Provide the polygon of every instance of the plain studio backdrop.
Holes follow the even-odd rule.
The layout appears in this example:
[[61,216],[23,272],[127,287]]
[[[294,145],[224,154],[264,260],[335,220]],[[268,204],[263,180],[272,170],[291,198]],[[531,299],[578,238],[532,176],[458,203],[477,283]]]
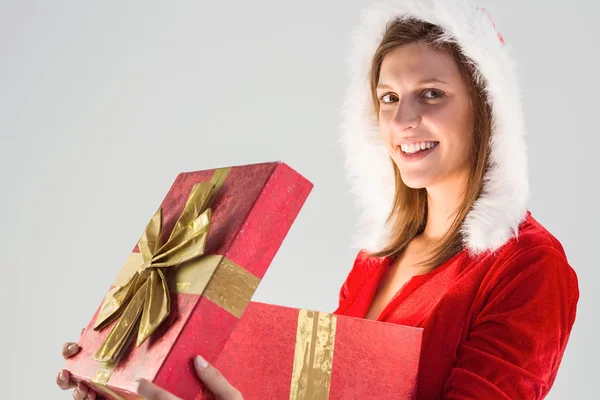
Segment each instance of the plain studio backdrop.
[[[139,236],[179,172],[276,160],[287,162],[316,185],[254,297],[256,301],[327,311],[336,309],[338,291],[357,253],[349,246],[357,214],[349,194],[338,144],[341,100],[347,80],[346,57],[350,31],[359,22],[359,11],[372,2],[364,0],[308,1],[202,1],[152,2],[6,1],[0,1],[0,136],[2,282],[1,291],[2,399],[70,399],[72,394],[59,391],[53,382],[63,363],[60,353],[62,342],[78,339]],[[515,58],[522,83],[530,156],[531,212],[561,240],[580,280],[581,297],[575,326],[550,399],[596,399],[599,351],[597,305],[600,300],[600,274],[597,267],[598,231],[597,189],[599,180],[597,110],[600,91],[596,39],[590,32],[600,11],[596,2],[581,0],[568,2],[488,0],[478,2],[489,10]]]

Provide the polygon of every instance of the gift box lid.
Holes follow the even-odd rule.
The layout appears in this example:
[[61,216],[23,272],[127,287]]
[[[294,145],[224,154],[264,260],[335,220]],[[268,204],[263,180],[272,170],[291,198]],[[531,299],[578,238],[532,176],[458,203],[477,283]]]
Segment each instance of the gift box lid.
[[[166,284],[154,286],[169,293],[161,302],[169,304],[169,312],[164,320],[140,346],[136,346],[137,331],[131,335],[116,361],[97,361],[98,349],[106,344],[109,333],[118,324],[119,318],[97,329],[98,317],[110,301],[103,303],[98,309],[80,338],[81,353],[68,360],[66,368],[71,371],[74,379],[94,384],[124,398],[129,398],[134,389],[135,380],[142,377],[155,382],[183,398],[192,398],[201,389],[190,360],[196,354],[201,354],[211,361],[216,358],[240,317],[292,225],[313,186],[308,180],[283,162],[271,162],[184,173],[179,174],[159,208],[162,220],[156,214],[125,263],[112,286],[109,296],[132,280],[134,275],[144,276],[155,270],[164,271]],[[202,255],[191,261],[172,268],[152,267],[144,258],[149,248],[157,250],[151,258],[153,265],[160,265],[173,256],[172,248],[183,254],[196,249],[203,240],[204,251]],[[209,183],[209,216],[202,214],[207,211],[199,205],[190,205],[194,196],[203,199],[198,187]],[[211,221],[204,241],[196,229],[207,217]],[[197,242],[168,244],[172,237],[182,237],[186,240],[193,236]],[[154,246],[155,237],[162,237],[163,246]],[[153,301],[142,306],[150,309],[161,301]],[[143,312],[134,329],[145,323]],[[194,215],[184,218],[189,212]]]

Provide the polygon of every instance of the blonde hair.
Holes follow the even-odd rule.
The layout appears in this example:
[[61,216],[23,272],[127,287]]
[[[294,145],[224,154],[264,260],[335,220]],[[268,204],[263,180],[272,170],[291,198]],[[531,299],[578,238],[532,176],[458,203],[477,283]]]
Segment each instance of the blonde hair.
[[[482,82],[483,80],[472,61],[463,54],[458,46],[439,26],[416,19],[396,19],[388,24],[383,38],[372,59],[370,80],[371,94],[375,115],[379,116],[379,102],[376,89],[384,57],[395,48],[414,42],[422,42],[437,49],[449,52],[456,62],[467,87],[472,111],[473,131],[469,138],[470,156],[467,161],[469,171],[466,190],[462,202],[454,214],[454,220],[450,228],[430,254],[430,257],[419,264],[424,270],[432,270],[458,253],[464,247],[461,227],[468,213],[481,193],[488,162],[490,148],[489,144],[491,133],[491,111]],[[426,189],[414,189],[404,185],[397,167],[390,157],[394,170],[396,190],[392,209],[388,217],[391,228],[391,240],[385,247],[370,255],[374,257],[390,256],[395,258],[404,250],[412,239],[423,232],[427,218],[427,196]]]

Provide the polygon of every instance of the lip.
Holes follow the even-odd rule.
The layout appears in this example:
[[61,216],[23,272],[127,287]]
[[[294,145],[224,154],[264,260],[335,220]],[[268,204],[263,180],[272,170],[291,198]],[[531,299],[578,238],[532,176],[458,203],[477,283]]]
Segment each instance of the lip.
[[[409,154],[405,153],[401,150],[400,146],[397,146],[397,151],[404,162],[415,162],[423,159],[429,155],[438,147],[439,143],[435,145],[435,146],[429,149],[413,154]],[[414,142],[412,143],[416,143],[418,142]]]

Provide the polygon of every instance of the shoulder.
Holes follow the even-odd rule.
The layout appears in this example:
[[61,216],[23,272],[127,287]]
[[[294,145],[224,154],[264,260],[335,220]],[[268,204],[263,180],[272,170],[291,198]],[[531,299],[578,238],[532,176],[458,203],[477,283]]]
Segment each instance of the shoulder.
[[348,275],[348,280],[358,281],[362,281],[366,277],[370,275],[373,271],[378,269],[383,268],[387,265],[388,259],[384,257],[373,257],[367,250],[361,249],[358,253],[354,260],[352,267]]
[[388,259],[384,257],[374,257],[366,250],[362,249],[358,253],[354,260],[353,264],[340,290],[340,301],[350,297],[351,299],[358,292],[363,285],[364,281],[370,277],[373,272],[378,270],[387,266]]
[[493,261],[483,286],[497,293],[505,289],[516,287],[526,288],[529,295],[542,296],[562,296],[566,303],[576,303],[579,297],[578,278],[576,272],[570,264],[559,240],[529,214],[527,218],[521,225],[517,236],[500,249],[493,257]]
[[558,269],[567,274],[575,274],[575,272],[569,263],[563,247],[559,240],[541,224],[528,213],[527,217],[521,224],[517,235],[502,248],[498,251],[498,257],[502,262],[508,266],[512,266],[526,268],[532,265],[538,265],[538,261],[546,264],[548,269],[553,268]]
[[506,248],[500,250],[509,256],[509,261],[513,262],[527,260],[535,261],[537,259],[556,266],[556,268],[564,269],[566,273],[576,274],[570,265],[563,247],[559,240],[529,213],[526,218],[519,227],[518,235],[505,246]]
[[566,260],[565,250],[559,240],[547,229],[532,216],[529,212],[526,218],[520,225],[517,237],[510,241],[507,245],[508,248],[519,251],[525,251],[531,248],[542,246],[549,249],[553,249],[562,256]]

